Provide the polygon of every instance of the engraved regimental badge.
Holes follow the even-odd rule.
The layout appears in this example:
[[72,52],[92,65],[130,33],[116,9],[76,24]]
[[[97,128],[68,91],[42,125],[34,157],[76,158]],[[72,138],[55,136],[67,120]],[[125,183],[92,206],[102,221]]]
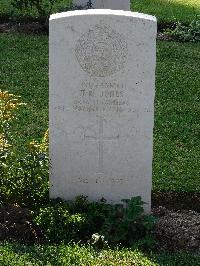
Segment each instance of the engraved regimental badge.
[[96,25],[87,31],[89,32],[84,33],[78,41],[75,48],[75,54],[78,61],[82,69],[86,72],[91,76],[98,77],[104,77],[109,76],[123,69],[125,65],[127,58],[128,51],[127,44],[126,40],[124,39],[122,35],[117,32],[109,26],[105,25]]

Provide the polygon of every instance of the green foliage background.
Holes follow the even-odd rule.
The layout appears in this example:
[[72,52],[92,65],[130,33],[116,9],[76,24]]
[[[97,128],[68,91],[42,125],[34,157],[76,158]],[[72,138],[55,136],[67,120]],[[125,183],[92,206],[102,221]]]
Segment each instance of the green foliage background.
[[[132,11],[155,15],[160,23],[173,23],[179,21],[183,23],[189,24],[200,12],[200,5],[199,0],[131,0],[131,9]],[[12,0],[1,0],[0,9],[0,20],[11,18],[16,18],[20,19],[29,17],[35,18],[39,16],[35,8],[31,9],[27,9],[26,11],[20,11],[13,8],[11,4]],[[55,0],[55,4],[53,8],[52,12],[57,12],[64,11],[68,10],[71,2],[70,0]],[[47,4],[49,0],[41,0],[45,3],[45,1]]]

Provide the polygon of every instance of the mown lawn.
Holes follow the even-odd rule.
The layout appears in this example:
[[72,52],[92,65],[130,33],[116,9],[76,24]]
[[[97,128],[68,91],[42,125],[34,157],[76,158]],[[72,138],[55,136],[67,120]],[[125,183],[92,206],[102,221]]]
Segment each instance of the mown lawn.
[[[131,0],[131,10],[133,11],[145,13],[155,15],[158,19],[159,22],[165,23],[179,21],[186,23],[191,22],[198,13],[200,16],[200,4],[199,0]],[[23,16],[27,17],[28,16],[35,17],[39,14],[34,10],[29,10],[26,12],[20,12],[13,8],[11,4],[11,0],[1,0],[0,5],[0,18],[8,18],[12,16],[19,18]],[[69,8],[70,0],[56,0],[53,10],[53,12],[60,12]]]
[[[153,178],[153,187],[154,191],[162,190],[166,191],[189,192],[200,192],[200,169],[199,165],[200,151],[200,107],[199,103],[200,97],[200,78],[199,71],[200,53],[199,44],[182,43],[172,42],[162,42],[158,41],[157,46],[156,96],[155,105],[154,153]],[[28,36],[16,34],[12,35],[4,34],[0,34],[0,46],[2,51],[1,74],[0,88],[22,96],[23,101],[27,103],[26,107],[21,108],[18,121],[14,124],[15,139],[18,149],[22,150],[31,140],[40,138],[48,126],[48,39],[44,36]]]
[[199,69],[200,53],[199,44],[182,44],[175,42],[158,42],[157,49],[156,93],[155,108],[154,152],[154,159],[153,176],[154,190],[168,190],[183,191],[187,192],[192,191],[200,192],[200,169],[199,165],[200,153],[200,107],[199,103],[200,97],[200,80]]
[[192,21],[197,15],[200,15],[200,1],[198,0],[132,0],[131,3],[131,9],[134,11],[150,14],[157,16],[158,22],[166,23],[169,23],[179,21],[184,23],[188,23]]
[[105,250],[97,251],[89,247],[80,246],[76,245],[65,245],[63,244],[59,245],[27,246],[16,244],[2,244],[0,247],[0,265],[5,266],[39,265],[68,266],[116,266],[178,266],[200,266],[200,256],[197,256],[184,253],[169,255],[165,254],[155,255],[154,254],[148,255],[138,251],[133,251],[126,249],[119,250],[117,249],[114,250],[110,249]]

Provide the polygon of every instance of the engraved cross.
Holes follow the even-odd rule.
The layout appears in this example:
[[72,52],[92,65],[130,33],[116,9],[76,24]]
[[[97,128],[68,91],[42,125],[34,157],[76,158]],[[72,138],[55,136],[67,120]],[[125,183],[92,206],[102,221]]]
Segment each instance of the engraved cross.
[[104,151],[103,150],[104,142],[109,141],[111,141],[119,139],[119,133],[117,136],[109,137],[105,137],[104,134],[104,118],[102,116],[98,116],[98,136],[96,133],[95,136],[90,136],[84,135],[84,138],[89,140],[98,142],[98,173],[103,173],[104,171],[104,166],[103,168],[104,162],[103,155]]

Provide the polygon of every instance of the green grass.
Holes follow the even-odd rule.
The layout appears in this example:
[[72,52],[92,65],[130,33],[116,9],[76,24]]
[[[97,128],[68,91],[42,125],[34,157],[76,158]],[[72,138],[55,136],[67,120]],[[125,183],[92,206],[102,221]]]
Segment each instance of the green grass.
[[195,266],[200,266],[200,257],[198,256],[181,253],[172,255],[163,254],[157,255],[148,255],[138,251],[133,251],[126,249],[119,250],[117,249],[113,250],[109,249],[97,252],[91,248],[82,246],[74,245],[64,245],[62,244],[58,246],[52,245],[36,246],[27,246],[15,244],[2,244],[0,247],[0,265],[5,266],[39,265],[43,265],[66,266],[71,266],[75,265],[84,266],[132,266],[159,266],[157,265],[166,266]]
[[131,9],[134,11],[150,14],[155,15],[157,18],[159,22],[169,23],[173,22],[178,21],[185,23],[189,23],[190,22],[194,19],[196,15],[200,15],[200,1],[198,0],[132,0],[131,3]]
[[153,177],[154,189],[184,191],[196,191],[200,192],[200,169],[199,165],[200,151],[200,119],[199,121],[200,109],[199,101],[200,97],[200,86],[199,65],[200,55],[199,44],[182,44],[174,42],[159,42],[157,48],[157,61],[156,84],[155,119],[154,142],[154,158]]
[[1,77],[1,89],[10,91],[22,96],[23,101],[27,103],[27,107],[23,108],[18,121],[15,125],[16,129],[16,139],[21,144],[29,142],[33,138],[38,138],[48,128],[48,50],[47,37],[32,37],[20,35],[0,35],[2,52]]
[[96,252],[92,249],[88,247],[84,247],[66,245],[54,246],[37,246],[29,247],[18,245],[14,245],[9,244],[0,246],[0,265],[18,266],[25,265],[25,263],[29,263],[31,265],[41,265],[70,266],[74,265],[87,266],[122,265],[138,265],[152,266],[156,265],[152,260],[148,258],[143,254],[139,252],[135,251],[124,250],[120,251],[116,250],[114,251],[110,250],[98,252]]
[[[200,14],[200,4],[199,0],[131,0],[131,7],[132,11],[135,11],[155,15],[158,19],[158,21],[163,23],[174,22],[178,20],[182,22],[187,23],[191,22],[197,14]],[[24,16],[29,16],[33,17],[37,16],[37,12],[34,10],[29,10],[23,13],[16,10],[11,6],[11,0],[1,0],[0,9],[0,18],[7,18],[13,16],[18,18]],[[70,0],[58,0],[54,7],[53,12],[58,12],[67,9]]]
[[[166,191],[189,192],[200,192],[200,169],[199,165],[200,151],[200,120],[199,122],[200,108],[199,102],[200,96],[200,91],[199,87],[200,83],[199,67],[200,55],[199,44],[182,43],[172,42],[158,42],[157,47],[156,97],[155,104],[154,156],[153,173],[153,187],[154,191],[162,190]],[[0,39],[0,46],[2,50],[1,77],[0,88],[22,96],[23,101],[27,103],[27,106],[22,108],[14,130],[16,143],[21,150],[30,140],[40,138],[48,126],[48,41],[47,37],[41,36],[9,35],[5,34],[1,34]]]

